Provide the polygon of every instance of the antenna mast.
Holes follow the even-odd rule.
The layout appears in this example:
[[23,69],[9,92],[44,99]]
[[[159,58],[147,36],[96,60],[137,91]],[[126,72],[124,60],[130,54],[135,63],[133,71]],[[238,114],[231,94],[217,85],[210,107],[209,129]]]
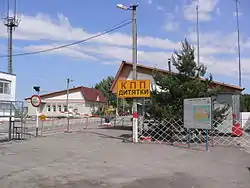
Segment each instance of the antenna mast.
[[236,4],[236,13],[237,29],[237,37],[238,41],[237,39],[238,49],[238,63],[239,79],[239,85],[241,88],[242,84],[241,65],[241,54],[240,39],[240,32],[239,17],[239,11],[238,4],[240,3],[239,0],[235,0]]
[[199,0],[197,0],[196,11],[196,24],[197,38],[197,63],[199,67],[200,64],[200,43],[199,28]]
[[[15,31],[15,28],[19,26],[20,22],[20,20],[17,16],[16,1],[17,0],[6,0],[7,2],[7,6],[6,17],[3,18],[4,24],[7,28],[8,36],[8,73],[11,74],[13,73],[12,62],[12,53],[13,35],[13,31]],[[11,10],[15,10],[14,11],[11,15]]]

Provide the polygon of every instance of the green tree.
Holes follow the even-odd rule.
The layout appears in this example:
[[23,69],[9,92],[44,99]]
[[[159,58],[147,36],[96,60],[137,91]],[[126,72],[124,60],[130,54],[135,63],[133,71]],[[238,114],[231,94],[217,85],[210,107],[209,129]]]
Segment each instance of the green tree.
[[[215,96],[218,92],[222,91],[221,88],[213,88],[209,87],[212,81],[212,75],[210,74],[207,79],[199,79],[206,76],[206,67],[202,64],[197,65],[195,61],[195,52],[194,48],[190,45],[186,39],[182,44],[182,48],[179,52],[175,51],[172,58],[173,65],[177,73],[167,74],[160,73],[156,71],[154,77],[156,83],[161,90],[160,92],[155,90],[152,93],[152,104],[149,110],[151,116],[159,118],[173,118],[181,119],[183,116],[183,103],[184,99],[189,98],[193,98]],[[222,109],[214,109],[214,116],[220,119],[224,118],[228,109],[228,106],[226,106]]]
[[112,92],[111,94],[110,89],[114,80],[114,77],[112,76],[108,76],[108,77],[102,80],[98,83],[95,86],[96,89],[101,90],[104,94],[104,95],[107,99],[109,105],[117,106],[116,105],[116,97]]
[[241,112],[250,112],[250,95],[248,94],[242,94],[240,100],[241,103],[240,104]]

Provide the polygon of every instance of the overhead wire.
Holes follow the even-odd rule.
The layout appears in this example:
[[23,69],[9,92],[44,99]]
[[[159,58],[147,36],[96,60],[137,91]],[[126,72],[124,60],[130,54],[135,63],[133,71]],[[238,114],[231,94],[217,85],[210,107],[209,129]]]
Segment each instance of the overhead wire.
[[[64,48],[75,45],[86,42],[90,40],[94,39],[109,33],[119,29],[123,27],[132,23],[132,20],[128,19],[130,20],[125,20],[117,24],[112,27],[111,27],[100,33],[89,37],[85,39],[81,40],[66,44],[58,46],[55,47],[42,50],[34,51],[33,52],[19,53],[14,54],[11,56],[20,56],[31,55],[43,53],[52,51]],[[9,55],[0,55],[0,59],[1,58],[9,57]]]

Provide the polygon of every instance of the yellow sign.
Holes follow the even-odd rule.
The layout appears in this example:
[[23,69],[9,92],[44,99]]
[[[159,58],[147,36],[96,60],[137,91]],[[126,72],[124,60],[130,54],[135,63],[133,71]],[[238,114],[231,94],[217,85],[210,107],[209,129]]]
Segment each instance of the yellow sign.
[[150,80],[118,80],[117,91],[117,97],[120,98],[145,98],[150,97]]
[[42,121],[45,121],[47,117],[45,116],[47,115],[42,114],[40,117],[41,122]]

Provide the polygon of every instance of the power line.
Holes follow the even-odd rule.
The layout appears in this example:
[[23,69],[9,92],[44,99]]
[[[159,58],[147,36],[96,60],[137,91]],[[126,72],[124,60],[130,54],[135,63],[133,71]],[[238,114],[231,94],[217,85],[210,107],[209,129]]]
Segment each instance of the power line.
[[[21,53],[14,54],[11,56],[19,56],[32,55],[36,54],[43,53],[56,50],[67,47],[79,44],[96,38],[104,35],[119,29],[133,22],[130,20],[124,20],[124,21],[118,24],[117,24],[110,28],[100,33],[87,38],[82,40],[77,41],[67,44],[51,48],[50,48],[43,50],[33,52]],[[9,56],[8,55],[0,55],[0,58],[4,58]]]

